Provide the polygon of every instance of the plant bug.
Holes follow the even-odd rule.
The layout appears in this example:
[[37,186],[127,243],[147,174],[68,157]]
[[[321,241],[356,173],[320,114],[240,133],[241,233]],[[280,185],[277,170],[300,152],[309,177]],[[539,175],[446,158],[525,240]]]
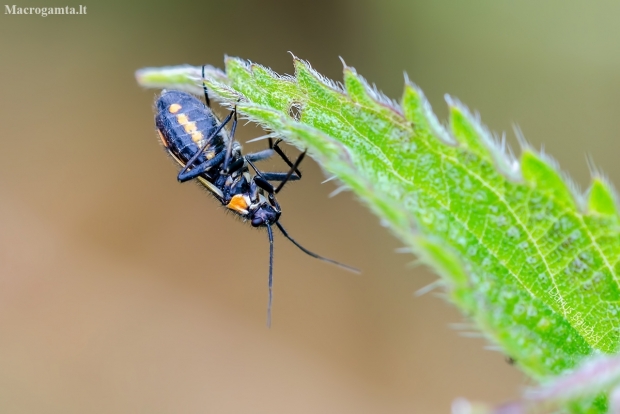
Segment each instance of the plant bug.
[[[277,227],[285,237],[306,254],[323,261],[331,263],[355,272],[360,272],[351,267],[318,255],[306,249],[290,236],[280,222],[281,209],[276,196],[288,181],[301,179],[299,167],[307,151],[302,152],[294,163],[287,157],[279,146],[282,140],[269,138],[269,148],[258,152],[242,155],[241,146],[234,138],[237,125],[237,112],[234,108],[222,122],[211,109],[207,88],[204,81],[204,65],[202,73],[205,104],[192,95],[181,91],[167,90],[162,91],[155,104],[157,112],[155,122],[160,139],[169,155],[182,167],[177,177],[180,182],[196,179],[223,205],[256,227],[266,227],[270,246],[268,286],[269,294],[267,316],[267,325],[271,325],[271,318],[273,275],[273,224]],[[289,172],[263,172],[256,167],[255,162],[267,159],[275,154],[279,155],[289,168]],[[223,128],[232,121],[230,132]],[[269,182],[279,182],[276,188]]]

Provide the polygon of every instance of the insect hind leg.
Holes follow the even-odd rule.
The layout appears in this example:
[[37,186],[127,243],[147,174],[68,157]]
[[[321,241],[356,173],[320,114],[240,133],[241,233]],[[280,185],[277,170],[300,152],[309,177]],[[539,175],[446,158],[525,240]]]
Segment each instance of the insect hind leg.
[[[279,146],[280,142],[284,141],[281,138],[277,139],[274,143],[272,138],[269,138],[269,148],[275,151],[287,165],[291,168],[293,168],[294,163],[292,163],[290,159],[288,157],[282,150]],[[295,168],[294,171],[298,176],[300,179],[301,177],[301,173],[298,168]],[[304,151],[304,155],[305,153],[307,151]],[[303,154],[301,157],[303,158]]]
[[202,68],[202,82],[205,100],[206,105],[210,108],[210,101],[207,88],[205,82],[205,66],[207,65],[203,65]]
[[219,164],[223,161],[225,153],[221,152],[211,159],[204,162],[195,166],[194,168],[190,169],[185,168],[179,173],[177,177],[178,181],[182,183],[190,180],[196,177],[205,172],[212,167]]
[[294,174],[289,176],[288,173],[276,172],[262,172],[262,176],[265,180],[270,181],[278,181],[280,182],[285,180],[290,181],[295,181],[300,179],[300,177]]
[[233,122],[231,128],[231,132],[229,137],[229,141],[227,145],[225,158],[223,167],[223,171],[229,173],[229,165],[232,153],[232,150],[234,141],[234,137],[238,120],[237,117],[237,110],[235,105],[233,111],[234,115]]
[[[307,150],[303,151],[297,159],[294,164],[290,165],[291,168],[284,178],[282,180],[279,185],[275,190],[276,195],[283,188],[286,183],[290,180],[294,173],[297,173],[296,179],[301,179],[301,174],[298,169],[298,167],[301,163],[305,156]],[[278,147],[276,146],[274,149]],[[275,151],[278,152],[278,150]]]
[[[249,164],[257,174],[255,181],[262,188],[272,197],[280,191],[288,181],[298,180],[301,178],[301,174],[295,174],[295,171],[298,171],[298,167],[305,156],[306,152],[305,150],[297,159],[294,164],[291,164],[291,168],[287,173],[271,172],[260,172],[252,161],[246,158]],[[274,189],[267,181],[280,181],[278,187]]]

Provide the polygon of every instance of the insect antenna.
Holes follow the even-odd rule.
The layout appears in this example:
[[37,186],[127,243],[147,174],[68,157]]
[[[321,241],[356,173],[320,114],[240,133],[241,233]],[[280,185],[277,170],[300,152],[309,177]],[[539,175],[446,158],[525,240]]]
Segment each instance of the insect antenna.
[[267,225],[267,229],[269,241],[270,248],[269,261],[269,266],[268,289],[269,293],[267,315],[267,326],[271,328],[271,314],[273,295],[272,291],[273,283],[273,254],[274,250],[273,241],[273,231],[270,225]]
[[[323,257],[312,252],[308,250],[302,246],[289,235],[284,228],[279,222],[275,223],[284,236],[289,240],[296,246],[305,253],[310,256],[323,261],[331,263],[350,271],[356,273],[361,273],[360,270],[344,264],[338,262],[328,258]],[[268,231],[271,233],[270,227],[268,225]]]

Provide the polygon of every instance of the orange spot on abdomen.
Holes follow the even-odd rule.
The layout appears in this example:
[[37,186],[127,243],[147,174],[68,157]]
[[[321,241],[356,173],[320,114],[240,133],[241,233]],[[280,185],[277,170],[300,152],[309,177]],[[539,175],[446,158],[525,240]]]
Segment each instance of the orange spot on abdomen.
[[233,196],[230,202],[228,203],[227,208],[228,208],[239,213],[244,215],[248,213],[247,209],[248,205],[243,195],[238,194],[234,196]]

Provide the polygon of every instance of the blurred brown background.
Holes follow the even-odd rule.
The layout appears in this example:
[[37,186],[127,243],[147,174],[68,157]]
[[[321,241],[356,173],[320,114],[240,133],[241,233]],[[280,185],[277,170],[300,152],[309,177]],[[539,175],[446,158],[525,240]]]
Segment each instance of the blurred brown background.
[[[498,353],[484,350],[484,340],[461,337],[449,324],[463,322],[459,312],[432,293],[415,299],[412,293],[435,279],[427,270],[409,265],[414,257],[393,253],[400,245],[349,192],[328,199],[334,187],[311,161],[304,165],[304,179],[282,192],[283,222],[294,236],[312,250],[364,269],[359,277],[307,257],[281,237],[276,238],[273,328],[265,328],[268,252],[267,235],[237,221],[196,185],[176,183],[176,167],[160,148],[154,131],[152,106],[156,91],[139,89],[132,75],[140,67],[189,63],[222,65],[224,54],[241,56],[290,74],[292,67],[289,49],[330,78],[341,79],[339,55],[391,97],[400,97],[404,71],[423,88],[440,117],[447,115],[442,95],[449,92],[480,113],[491,130],[510,132],[515,121],[534,145],[543,145],[582,186],[588,185],[588,171],[584,156],[587,152],[614,182],[620,182],[618,158],[620,70],[620,5],[616,2],[574,2],[562,0],[506,2],[418,1],[217,1],[85,2],[86,16],[0,16],[0,413],[445,413],[456,396],[498,403],[516,397],[527,380]],[[262,133],[249,125],[238,133],[242,142]],[[67,3],[27,1],[16,6],[63,6]],[[246,151],[262,147],[265,143],[246,145]]]

